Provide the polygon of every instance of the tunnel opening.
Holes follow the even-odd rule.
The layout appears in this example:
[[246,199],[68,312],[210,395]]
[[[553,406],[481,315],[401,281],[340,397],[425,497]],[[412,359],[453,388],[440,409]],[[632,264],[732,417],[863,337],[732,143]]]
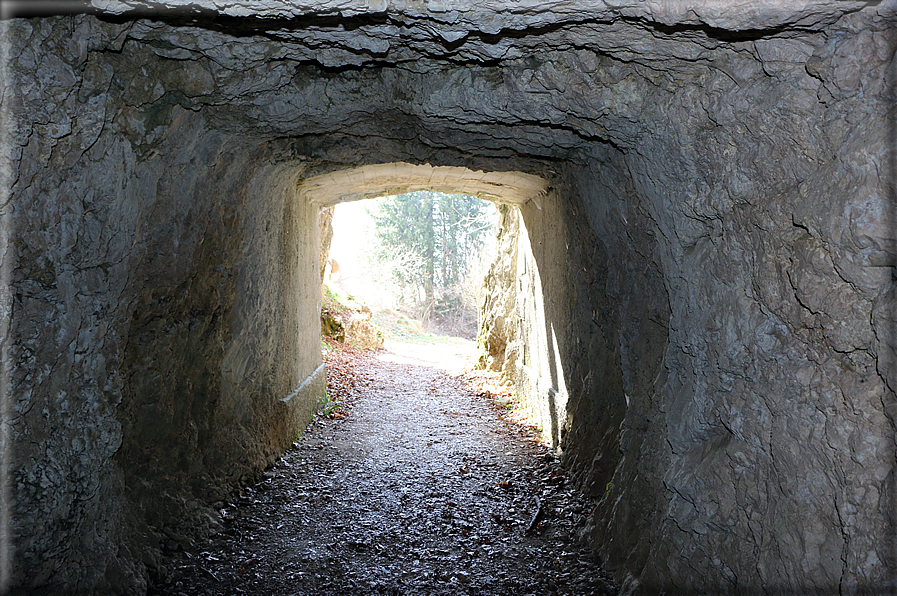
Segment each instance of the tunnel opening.
[[[385,189],[391,193],[388,215],[381,209],[378,221],[381,225],[379,244],[381,265],[392,267],[393,278],[407,280],[418,295],[412,309],[422,328],[432,325],[436,317],[464,309],[471,324],[478,325],[476,313],[468,312],[475,308],[478,270],[472,277],[467,270],[475,259],[480,260],[479,269],[484,269],[485,259],[478,249],[483,234],[492,224],[490,214],[477,204],[479,200],[509,204],[518,204],[536,200],[547,192],[547,182],[537,176],[515,172],[482,172],[466,168],[396,163],[362,167],[318,176],[300,183],[300,196],[322,206],[322,210],[362,198],[382,196]],[[415,238],[411,237],[411,214],[403,220],[402,210],[419,210],[424,208]],[[325,225],[322,229],[322,272],[326,269],[324,251],[329,241]],[[397,253],[403,261],[413,256],[416,262],[400,263],[394,261]],[[485,224],[469,221],[483,217]],[[352,235],[355,242],[359,239],[357,233]],[[471,232],[467,226],[476,224]]]
[[[580,529],[628,592],[875,592],[895,585],[894,290],[893,156],[895,51],[893,2],[763,2],[749,10],[723,2],[612,3],[554,11],[553,3],[511,10],[472,3],[419,5],[328,3],[314,9],[270,2],[194,3],[267,30],[260,36],[223,17],[218,28],[135,12],[146,2],[93,0],[98,15],[12,19],[2,24],[4,179],[2,258],[5,398],[3,467],[9,470],[9,554],[8,585],[27,591],[140,591],[149,570],[164,567],[162,554],[216,528],[215,506],[282,454],[323,385],[316,325],[320,296],[317,219],[322,204],[423,188],[499,195],[520,210],[504,222],[523,231],[516,255],[501,264],[522,321],[512,367],[519,390],[559,447],[575,481],[600,499],[589,522]],[[494,322],[506,319],[497,299]]]
[[[477,336],[478,298],[488,268],[496,256],[495,243],[497,213],[493,203],[464,195],[419,191],[353,203],[341,203],[335,207],[332,216],[333,233],[324,274],[325,289],[363,302],[372,312],[372,319],[389,338],[394,339],[413,328],[420,332],[475,341]],[[322,233],[322,260],[328,251],[327,240],[329,235],[325,229]],[[330,213],[322,213],[323,222],[329,221]]]
[[[507,274],[510,265],[516,268],[518,220],[517,205],[531,201],[539,202],[548,191],[547,183],[536,176],[513,172],[484,172],[461,168],[421,166],[406,164],[382,164],[365,168],[363,173],[352,171],[327,174],[327,182],[341,197],[336,209],[351,205],[365,209],[361,202],[351,202],[355,197],[376,195],[383,188],[411,191],[385,200],[389,201],[390,216],[398,216],[403,222],[385,220],[387,233],[399,231],[400,244],[409,241],[410,214],[403,216],[405,210],[426,207],[424,220],[438,228],[447,223],[455,226],[475,224],[470,219],[485,219],[485,225],[478,222],[473,234],[494,233],[493,211],[483,213],[476,196],[452,194],[458,192],[478,193],[491,203],[499,203],[503,225],[492,254],[487,259],[475,254],[475,237],[462,228],[441,242],[435,237],[447,230],[432,230],[431,247],[412,238],[409,245],[400,247],[403,259],[417,250],[419,261],[426,260],[428,253],[440,246],[453,251],[450,245],[463,244],[468,260],[478,256],[481,261],[478,271],[461,284],[451,276],[439,277],[445,272],[436,270],[448,264],[443,255],[431,258],[429,283],[439,279],[444,287],[427,289],[427,263],[410,263],[414,276],[412,287],[418,295],[410,311],[403,313],[394,311],[394,295],[389,310],[371,317],[394,331],[392,350],[403,350],[395,342],[432,342],[436,338],[427,333],[436,330],[436,319],[465,306],[461,301],[466,300],[468,324],[467,342],[457,341],[456,349],[478,356],[477,366],[502,372],[503,381],[513,384],[515,365],[516,343],[518,314],[515,309],[516,282]],[[320,178],[300,183],[300,193],[321,192],[323,185]],[[335,183],[363,178],[369,188]],[[327,225],[322,227],[322,264],[327,240]],[[389,271],[408,279],[407,263],[403,262],[401,271]],[[358,229],[352,229],[348,242],[359,242]],[[443,208],[455,211],[444,221],[439,211]],[[327,221],[331,213],[325,205],[321,212]],[[313,201],[326,204],[333,200],[317,197]],[[378,261],[389,266],[397,265],[388,258]],[[363,296],[362,289],[355,285],[354,296]],[[456,314],[454,321],[441,321],[455,327],[458,322]],[[359,325],[362,334],[370,334],[365,325]],[[339,220],[334,216],[332,225],[338,229]],[[453,276],[469,267],[465,263]],[[457,211],[456,202],[463,207],[463,213]],[[541,427],[545,421],[540,418],[535,421]],[[453,350],[448,358],[458,358]],[[328,322],[322,328],[333,328]],[[498,255],[499,247],[506,254]],[[328,265],[332,274],[332,260]],[[397,223],[397,229],[388,228]]]

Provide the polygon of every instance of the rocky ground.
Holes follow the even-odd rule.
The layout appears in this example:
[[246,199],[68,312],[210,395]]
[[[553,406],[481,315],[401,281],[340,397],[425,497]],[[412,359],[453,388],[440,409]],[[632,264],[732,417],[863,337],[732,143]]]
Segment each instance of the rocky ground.
[[493,392],[483,388],[482,377],[459,377],[426,365],[425,346],[415,346],[406,353],[339,350],[331,356],[330,392],[342,407],[328,409],[270,471],[221,511],[225,529],[200,548],[177,554],[174,574],[153,588],[155,594],[339,595],[344,594],[431,595],[451,594],[580,595],[616,593],[594,553],[577,545],[575,529],[593,505],[568,483],[554,453],[539,443],[534,430],[513,420],[511,409],[496,405]]

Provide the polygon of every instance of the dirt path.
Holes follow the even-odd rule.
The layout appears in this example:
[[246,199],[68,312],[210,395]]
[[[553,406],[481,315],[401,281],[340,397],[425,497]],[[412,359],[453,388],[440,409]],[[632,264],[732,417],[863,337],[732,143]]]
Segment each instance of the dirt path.
[[438,369],[403,363],[407,360],[427,360],[418,350],[388,352],[358,368],[353,402],[342,419],[318,421],[256,486],[245,490],[239,502],[223,511],[226,529],[202,550],[179,555],[176,574],[156,591],[167,594],[337,595],[350,594],[427,595],[570,594],[580,595],[612,593],[592,553],[574,546],[573,528],[592,505],[567,485],[551,451],[535,444],[532,431],[501,420],[501,411],[485,398],[472,395],[461,381]]

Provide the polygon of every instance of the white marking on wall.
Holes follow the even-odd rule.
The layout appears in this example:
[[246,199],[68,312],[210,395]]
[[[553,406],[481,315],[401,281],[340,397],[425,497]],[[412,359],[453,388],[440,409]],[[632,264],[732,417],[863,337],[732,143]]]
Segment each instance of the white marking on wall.
[[297,388],[284,398],[280,401],[287,403],[304,391],[307,386],[325,372],[326,366],[325,364],[321,364],[314,370],[312,374],[307,377]]

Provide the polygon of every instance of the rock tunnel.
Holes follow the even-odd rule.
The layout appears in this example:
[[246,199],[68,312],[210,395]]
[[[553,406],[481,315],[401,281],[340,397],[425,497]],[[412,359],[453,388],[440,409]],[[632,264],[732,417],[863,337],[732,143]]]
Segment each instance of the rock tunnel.
[[3,332],[0,593],[143,593],[166,544],[187,542],[217,528],[215,505],[274,461],[291,443],[324,386],[319,344],[318,214],[322,205],[416,187],[468,192],[514,206],[502,223],[520,230],[519,242],[503,254],[501,286],[513,299],[500,324],[517,329],[516,390],[553,440],[579,485],[600,499],[582,536],[593,542],[626,593],[889,593],[897,588],[895,452],[897,401],[895,150],[896,5],[892,1],[474,0],[229,0],[95,0],[79,3],[6,3],[0,24],[2,83],[0,328]]

